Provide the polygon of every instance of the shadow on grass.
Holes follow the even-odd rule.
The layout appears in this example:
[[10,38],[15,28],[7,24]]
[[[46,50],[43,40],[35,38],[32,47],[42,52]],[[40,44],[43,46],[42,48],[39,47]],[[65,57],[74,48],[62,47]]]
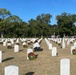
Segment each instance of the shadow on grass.
[[24,48],[28,48],[28,46],[26,45],[24,46],[22,47]]
[[29,72],[24,75],[33,75],[35,73],[33,72]]
[[18,51],[20,52],[24,50],[22,49],[20,50]]
[[7,58],[1,61],[3,62],[13,59],[14,59],[14,57],[11,57]]
[[13,49],[15,47],[11,46],[7,46],[7,49]]
[[38,55],[38,54],[36,54],[35,56],[37,59]]
[[2,51],[3,54],[5,51]]

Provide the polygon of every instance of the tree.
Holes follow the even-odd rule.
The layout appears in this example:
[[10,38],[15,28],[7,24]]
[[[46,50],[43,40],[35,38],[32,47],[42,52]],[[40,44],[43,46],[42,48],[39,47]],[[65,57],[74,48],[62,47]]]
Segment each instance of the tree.
[[32,32],[31,33],[29,32],[30,35],[36,37],[38,35],[39,27],[38,26],[39,22],[37,20],[31,19],[29,21],[29,28],[31,29],[28,29]]
[[0,17],[1,19],[0,24],[0,28],[1,36],[3,39],[3,35],[6,27],[4,26],[6,26],[6,22],[5,19],[9,16],[11,15],[10,11],[5,9],[6,8],[1,8],[0,11]]
[[49,14],[42,14],[40,15],[39,15],[36,17],[37,21],[46,23],[47,24],[48,24],[50,23],[50,19],[53,17]]
[[[76,22],[76,15],[74,14],[70,14],[69,12],[69,14],[65,12],[60,15],[58,15],[56,16],[57,24],[59,29],[59,33],[62,34],[67,35],[75,35],[73,34],[74,32],[73,31],[75,26],[74,25],[73,23]],[[64,35],[62,35],[62,36],[63,36]]]
[[49,36],[47,35],[51,32],[48,31],[49,26],[47,25],[49,25],[51,21],[49,20],[53,17],[49,14],[40,14],[42,15],[38,15],[36,18],[36,20],[39,22],[38,26],[39,30],[39,34],[45,36]]
[[[22,31],[22,26],[23,28],[22,23],[22,21],[18,16],[14,15],[11,16],[9,16],[6,20],[9,26],[8,29],[10,30],[8,30],[10,34],[13,34],[15,38],[16,37],[18,37],[23,34],[21,33]],[[9,31],[13,30],[12,31],[12,32]]]

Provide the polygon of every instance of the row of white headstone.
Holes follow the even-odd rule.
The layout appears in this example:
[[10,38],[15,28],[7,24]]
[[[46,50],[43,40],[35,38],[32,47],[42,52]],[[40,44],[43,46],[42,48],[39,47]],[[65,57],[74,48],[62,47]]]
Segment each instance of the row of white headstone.
[[[27,43],[31,42],[35,42],[36,39],[39,39],[37,38],[0,38],[0,42],[4,42],[6,45],[7,42],[11,42],[9,43],[14,44],[16,41],[16,43],[25,42],[29,42]],[[14,43],[14,41],[15,41],[15,42]]]
[[51,44],[47,38],[45,38],[45,41],[47,45],[49,48],[49,50],[52,50],[52,56],[57,56],[57,48],[52,46],[52,42]]
[[[57,55],[57,48],[56,47],[52,47],[52,43],[49,42],[49,40],[47,38],[45,38],[45,41],[48,47],[49,47],[49,50],[52,50],[52,56],[56,56]],[[66,44],[65,44],[65,38],[62,39],[62,47],[64,49],[66,47]],[[76,42],[75,41],[73,46],[71,46],[71,54],[72,54],[72,51],[73,49],[76,49]],[[69,45],[70,42],[69,42],[69,39],[67,39],[67,45]],[[75,39],[70,39],[73,42]],[[51,44],[51,45],[50,45]]]
[[[18,39],[10,38],[6,39],[8,38],[4,39],[0,39],[3,44],[3,46],[7,46],[7,48],[13,48],[13,46],[14,44],[19,45],[20,43],[20,41],[23,47],[27,47],[27,44],[30,44],[32,42],[33,43],[39,38],[26,38],[28,39],[24,38],[19,38],[21,39],[17,38]],[[37,41],[39,42],[43,39],[41,38]],[[14,42],[15,39],[16,42]],[[15,50],[14,52],[16,52]],[[14,45],[14,47],[15,47],[15,46]]]
[[52,48],[52,44],[47,40],[49,39],[45,38],[45,41],[50,51]]
[[58,43],[58,42],[61,43],[62,41],[62,39],[64,39],[65,42],[69,42],[69,43],[74,41],[75,39],[76,38],[48,38],[48,39]]
[[[73,46],[71,46],[71,53],[72,55],[72,50],[75,49],[76,49],[76,43],[75,41]],[[66,44],[65,43],[65,39],[63,39],[62,42],[62,48],[64,49]],[[67,45],[71,44],[70,43],[69,41],[71,40],[72,44],[75,39],[67,39]]]
[[48,39],[53,41],[54,42],[59,43],[57,44],[61,44],[61,47],[64,49],[68,44],[69,46],[69,44],[74,42],[75,38],[48,38]]
[[[70,75],[70,59],[64,58],[65,59],[61,59],[60,62],[60,75]],[[19,67],[16,65],[8,65],[10,66],[6,66],[4,70],[4,75],[19,75]]]
[[[65,42],[65,38],[61,39],[63,38],[49,38],[47,39],[51,40],[56,43],[61,44],[61,48],[63,48],[64,49],[66,45]],[[69,45],[69,40],[67,40],[67,44]]]
[[[72,50],[75,49],[76,49],[76,41],[73,41],[76,39],[72,38],[63,38],[61,42],[62,44],[61,45],[63,49],[67,46],[66,45],[69,45],[71,42],[75,44],[72,46],[71,47],[70,51],[71,49],[71,53],[72,55]],[[56,41],[54,40],[59,41],[57,40],[62,38],[60,38],[47,38],[50,40]],[[68,42],[65,44],[66,40]]]
[[[26,47],[28,45],[26,44],[34,43],[37,39],[38,41],[39,42],[43,39],[41,38],[38,40],[38,38],[0,38],[0,42],[4,43],[3,44],[3,46],[8,46],[6,47],[12,48],[14,44],[18,44],[16,45],[22,44],[23,47]],[[14,41],[15,41],[15,42],[14,43]]]

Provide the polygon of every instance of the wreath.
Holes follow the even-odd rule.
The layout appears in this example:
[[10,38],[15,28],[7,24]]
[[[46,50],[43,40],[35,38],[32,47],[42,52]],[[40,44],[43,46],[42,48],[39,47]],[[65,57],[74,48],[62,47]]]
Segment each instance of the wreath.
[[28,54],[29,60],[33,60],[36,59],[36,55],[32,52],[31,52]]

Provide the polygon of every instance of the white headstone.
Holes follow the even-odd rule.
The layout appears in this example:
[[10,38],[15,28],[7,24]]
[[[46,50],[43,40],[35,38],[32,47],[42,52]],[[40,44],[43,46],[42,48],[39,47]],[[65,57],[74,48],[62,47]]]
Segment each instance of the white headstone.
[[49,44],[49,50],[53,49],[52,48],[52,44],[50,42]]
[[70,38],[70,42],[73,43],[73,38]]
[[9,65],[11,66],[6,66],[5,69],[4,75],[19,75],[19,67],[15,65]]
[[6,46],[7,45],[6,42],[3,42],[3,46]]
[[32,41],[28,40],[27,43],[30,44],[31,42]]
[[26,42],[23,42],[23,45],[26,45]]
[[65,46],[65,42],[63,38],[62,43],[62,47],[64,50]]
[[19,44],[19,38],[17,38],[16,43],[17,44]]
[[56,47],[52,47],[52,56],[56,56],[57,54],[57,48]]
[[71,46],[71,55],[72,53],[73,55],[72,50],[75,49],[75,46]]
[[19,52],[19,45],[14,45],[14,52]]
[[12,44],[11,43],[7,43],[7,46],[12,46]]
[[76,42],[74,42],[74,45],[76,49]]
[[0,51],[0,63],[2,63],[2,51]]
[[14,44],[14,40],[12,39],[11,38],[11,43]]
[[27,59],[29,59],[28,56],[29,53],[34,51],[32,50],[34,49],[28,48],[27,51]]
[[70,75],[70,59],[68,59],[64,58],[66,59],[61,59],[60,62],[60,75]]
[[67,45],[71,44],[70,43],[69,37],[67,40]]
[[60,44],[61,42],[59,39],[57,43]]

